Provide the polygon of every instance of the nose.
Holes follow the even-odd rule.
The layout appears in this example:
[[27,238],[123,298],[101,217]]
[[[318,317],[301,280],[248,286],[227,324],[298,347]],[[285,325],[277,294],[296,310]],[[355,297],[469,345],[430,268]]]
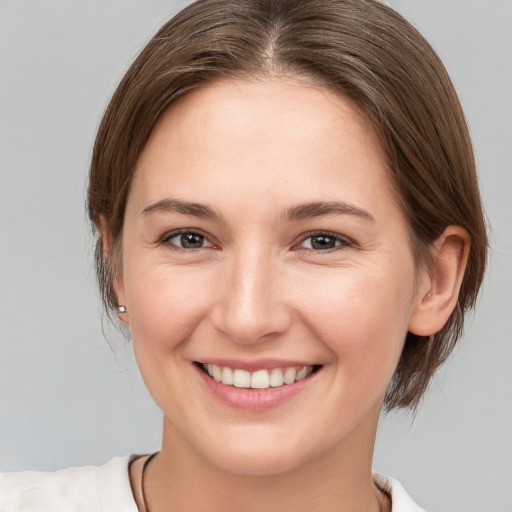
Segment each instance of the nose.
[[212,309],[211,320],[215,328],[234,342],[242,344],[251,344],[268,340],[283,334],[289,328],[291,321],[291,313],[286,294],[286,278],[276,259],[264,254],[257,253],[253,250],[237,256],[225,264],[224,271],[220,277],[222,281],[219,285],[216,303]]

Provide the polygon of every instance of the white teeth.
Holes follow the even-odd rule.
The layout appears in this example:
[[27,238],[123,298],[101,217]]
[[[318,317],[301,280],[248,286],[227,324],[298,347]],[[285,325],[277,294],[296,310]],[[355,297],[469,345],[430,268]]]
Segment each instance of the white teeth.
[[299,381],[307,377],[313,370],[313,366],[305,366],[301,367],[275,368],[271,370],[259,370],[252,372],[240,369],[234,369],[217,365],[209,364],[203,364],[203,367],[214,380],[223,384],[242,388],[265,389],[271,387],[279,387],[283,385],[289,385]]
[[251,388],[261,389],[265,389],[269,387],[269,375],[267,370],[258,370],[260,371],[253,372],[251,376]]
[[235,387],[242,388],[250,388],[251,384],[251,375],[249,371],[238,369],[233,370],[233,383]]
[[292,367],[291,368],[287,368],[283,376],[283,382],[288,385],[293,383],[294,381],[295,383],[296,373],[296,369]]
[[299,381],[305,378],[308,374],[310,370],[308,369],[311,367],[303,367],[297,372],[296,379],[294,380]]
[[213,377],[215,381],[220,382],[222,379],[222,368],[216,365],[213,365],[213,370],[212,368],[213,373]]
[[270,377],[270,381],[269,383],[271,387],[279,387],[283,385],[283,374],[282,370],[278,368],[274,368],[271,372]]
[[231,368],[227,367],[223,367],[222,370],[222,383],[228,385],[232,385],[234,384],[233,377],[233,371]]

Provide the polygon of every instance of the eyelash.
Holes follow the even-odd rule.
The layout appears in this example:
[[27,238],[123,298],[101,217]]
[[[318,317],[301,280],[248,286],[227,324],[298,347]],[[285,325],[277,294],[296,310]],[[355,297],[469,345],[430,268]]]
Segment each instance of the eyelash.
[[159,245],[165,245],[172,249],[172,250],[183,251],[197,250],[211,247],[190,248],[180,247],[174,244],[170,243],[170,240],[179,236],[188,234],[193,235],[199,236],[210,243],[212,248],[217,247],[211,242],[210,242],[206,234],[198,230],[187,228],[179,229],[166,234],[159,240]]
[[[348,238],[332,232],[326,231],[316,231],[305,234],[298,245],[294,247],[294,250],[302,249],[310,253],[318,254],[323,253],[328,253],[345,248],[354,247],[354,243]],[[208,248],[218,248],[215,244],[211,242],[206,234],[198,230],[187,228],[179,229],[166,234],[159,240],[159,245],[165,245],[173,250],[186,252]],[[186,234],[199,236],[212,245],[206,247],[192,248],[180,247],[170,242],[172,239],[182,235],[188,235]],[[333,239],[338,245],[323,250],[319,249],[300,247],[303,244],[308,240],[316,237],[321,237]]]
[[314,231],[306,234],[302,239],[298,247],[308,240],[316,237],[320,238],[321,237],[332,239],[339,244],[333,247],[321,250],[312,248],[302,248],[310,253],[318,254],[325,253],[330,253],[339,250],[347,248],[354,247],[354,243],[350,239],[346,237],[333,232],[325,231]]

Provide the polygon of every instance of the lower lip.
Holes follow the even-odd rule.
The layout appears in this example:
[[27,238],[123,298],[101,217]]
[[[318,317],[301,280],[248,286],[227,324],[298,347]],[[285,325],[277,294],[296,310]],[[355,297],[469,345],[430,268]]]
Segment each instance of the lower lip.
[[270,387],[265,389],[239,388],[234,386],[226,385],[216,381],[195,365],[194,366],[200,377],[209,390],[219,400],[225,404],[233,408],[242,409],[253,411],[261,411],[274,408],[288,401],[303,391],[314,379],[316,372],[301,380],[289,385],[284,385],[274,388]]

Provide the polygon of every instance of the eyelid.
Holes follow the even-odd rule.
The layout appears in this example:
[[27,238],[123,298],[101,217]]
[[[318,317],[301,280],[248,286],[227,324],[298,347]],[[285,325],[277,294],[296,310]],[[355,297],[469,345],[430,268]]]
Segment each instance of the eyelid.
[[[219,248],[218,244],[212,241],[210,236],[201,230],[196,228],[180,228],[165,233],[156,241],[157,245],[165,245],[173,250],[184,251],[198,251],[202,249]],[[316,254],[321,253],[327,253],[349,247],[354,247],[356,244],[348,237],[335,232],[320,230],[316,230],[301,235],[299,242],[292,249],[297,250],[299,249],[311,252]],[[170,240],[182,234],[195,234],[203,237],[209,245],[205,247],[195,248],[186,248],[170,243]],[[305,241],[316,236],[323,236],[335,239],[340,244],[334,247],[326,249],[312,249],[304,247],[300,247]]]
[[[321,230],[317,230],[305,234],[301,236],[301,240],[296,246],[296,248],[304,250],[309,251],[316,254],[321,253],[327,253],[349,247],[353,247],[356,245],[353,240],[346,236],[338,233],[327,231]],[[317,249],[312,249],[299,246],[305,242],[305,241],[316,236],[323,236],[335,239],[341,243],[337,246],[323,250]]]
[[[202,249],[217,248],[217,245],[210,239],[209,235],[198,229],[194,228],[180,228],[167,232],[158,239],[157,244],[160,245],[165,245],[173,250],[184,251],[198,251]],[[170,243],[170,240],[182,234],[193,234],[201,236],[208,242],[209,246],[202,247],[198,248],[186,248]]]

